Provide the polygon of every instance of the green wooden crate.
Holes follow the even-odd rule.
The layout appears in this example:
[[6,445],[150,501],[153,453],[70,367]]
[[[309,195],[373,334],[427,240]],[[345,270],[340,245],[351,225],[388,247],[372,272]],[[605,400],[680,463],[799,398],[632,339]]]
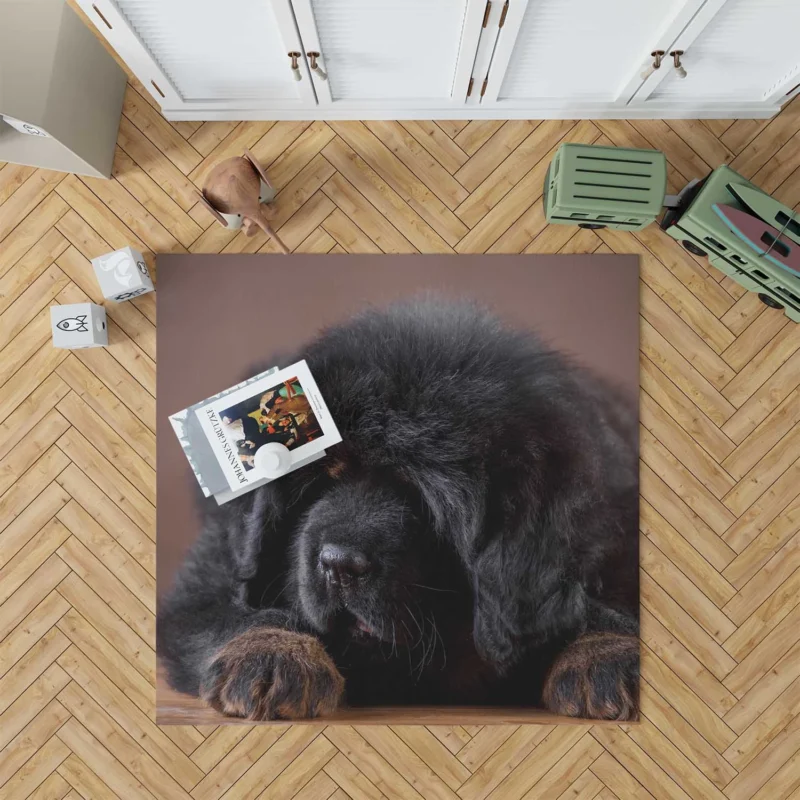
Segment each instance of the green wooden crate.
[[624,230],[639,230],[654,222],[661,211],[666,193],[666,160],[663,153],[655,150],[633,149],[577,144],[563,144],[559,148],[548,169],[544,187],[544,204],[547,221],[551,223],[572,224],[590,228],[606,227]]

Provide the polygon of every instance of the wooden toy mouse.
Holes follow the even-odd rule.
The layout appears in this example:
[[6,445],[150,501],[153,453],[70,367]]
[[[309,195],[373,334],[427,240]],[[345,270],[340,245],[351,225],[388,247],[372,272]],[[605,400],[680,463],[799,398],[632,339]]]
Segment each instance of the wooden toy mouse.
[[231,229],[243,228],[247,236],[253,236],[259,227],[273,239],[284,254],[289,254],[289,250],[271,226],[266,208],[261,204],[270,202],[276,194],[264,171],[249,151],[246,149],[243,156],[229,158],[216,165],[207,176],[200,198],[204,204],[216,219],[224,226]]

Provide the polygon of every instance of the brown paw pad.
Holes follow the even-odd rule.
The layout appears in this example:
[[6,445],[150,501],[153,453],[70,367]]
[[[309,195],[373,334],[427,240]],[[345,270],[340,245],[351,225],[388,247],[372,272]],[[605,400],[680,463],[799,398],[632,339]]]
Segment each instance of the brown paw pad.
[[257,628],[236,637],[218,651],[207,669],[201,690],[203,699],[223,714],[257,720],[309,718],[332,713],[338,706],[344,691],[344,680],[321,643],[313,636],[272,628]]
[[638,719],[639,643],[638,637],[620,634],[586,634],[568,646],[555,661],[546,679],[543,695],[544,704],[552,712],[568,716],[622,721]]

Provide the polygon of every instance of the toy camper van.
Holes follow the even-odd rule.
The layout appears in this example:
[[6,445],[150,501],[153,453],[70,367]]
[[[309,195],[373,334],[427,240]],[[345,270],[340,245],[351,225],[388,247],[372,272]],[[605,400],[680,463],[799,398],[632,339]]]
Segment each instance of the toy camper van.
[[548,170],[544,190],[544,206],[548,222],[598,229],[606,227],[636,231],[655,221],[664,206],[668,208],[660,223],[661,229],[697,257],[708,257],[711,264],[759,297],[768,306],[783,310],[790,319],[800,323],[800,216],[774,199],[727,166],[720,166],[703,179],[691,181],[677,196],[666,196],[666,160],[662,152],[589,145],[564,144],[560,147]]
[[[786,315],[795,322],[800,322],[800,269],[795,271],[791,263],[783,258],[794,253],[800,254],[800,219],[796,219],[791,209],[785,208],[729,167],[721,165],[702,180],[689,185],[680,195],[677,207],[668,209],[660,223],[661,228],[690,252],[701,257],[708,256],[711,264],[749,290],[757,293],[762,302],[771,307],[785,310]],[[750,238],[730,210],[738,211],[751,220],[753,225],[764,230],[761,234]],[[768,228],[776,230],[777,234],[770,234]]]

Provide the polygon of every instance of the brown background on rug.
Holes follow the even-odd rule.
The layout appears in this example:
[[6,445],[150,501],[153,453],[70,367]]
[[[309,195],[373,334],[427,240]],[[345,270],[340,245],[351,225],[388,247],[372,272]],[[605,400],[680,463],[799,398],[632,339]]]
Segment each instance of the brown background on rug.
[[638,256],[619,255],[291,255],[162,255],[158,256],[157,399],[157,583],[159,595],[168,589],[187,548],[198,535],[199,517],[195,503],[200,491],[166,417],[267,367],[291,363],[274,357],[293,352],[323,327],[346,319],[369,305],[379,306],[431,290],[455,297],[477,299],[515,328],[535,330],[553,345],[634,393],[638,392],[639,372]]

